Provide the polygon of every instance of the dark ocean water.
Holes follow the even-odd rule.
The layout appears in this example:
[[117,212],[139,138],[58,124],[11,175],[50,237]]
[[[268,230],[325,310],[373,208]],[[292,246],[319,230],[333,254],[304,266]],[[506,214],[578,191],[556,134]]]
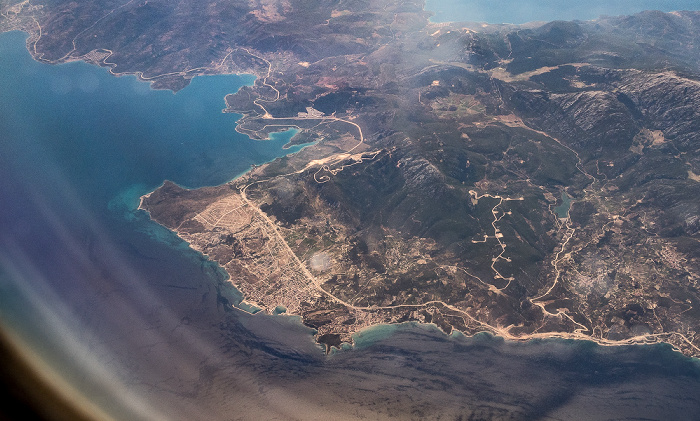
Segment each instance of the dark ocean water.
[[663,345],[604,348],[585,341],[554,340],[511,343],[483,334],[470,339],[458,334],[448,336],[429,325],[379,326],[357,335],[357,347],[325,356],[296,317],[252,315],[220,305],[222,296],[234,301],[241,298],[225,281],[223,271],[136,209],[136,198],[168,179],[189,187],[223,183],[255,164],[288,153],[281,148],[286,138],[258,143],[234,132],[236,116],[220,113],[224,95],[253,79],[233,76],[200,77],[179,93],[151,90],[133,77],[114,77],[105,70],[79,62],[55,66],[34,62],[25,49],[26,33],[0,34],[0,321],[15,330],[71,384],[99,406],[123,419],[339,419],[396,417],[406,419],[553,419],[700,419],[700,365]]
[[535,21],[570,20],[592,20],[604,15],[612,16],[633,14],[646,10],[660,10],[666,12],[685,10],[700,10],[700,3],[696,0],[595,0],[581,1],[559,0],[426,0],[425,9],[435,13],[431,20],[435,22],[462,21],[466,22],[507,23],[518,24]]

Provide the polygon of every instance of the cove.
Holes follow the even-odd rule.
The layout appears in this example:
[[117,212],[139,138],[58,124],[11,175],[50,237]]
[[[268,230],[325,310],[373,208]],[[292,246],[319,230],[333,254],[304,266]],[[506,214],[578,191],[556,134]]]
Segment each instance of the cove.
[[[66,177],[78,181],[92,193],[104,200],[127,187],[138,183],[152,189],[167,179],[191,188],[225,183],[245,171],[253,164],[260,164],[294,151],[281,149],[291,136],[277,135],[270,141],[254,141],[234,130],[239,115],[222,113],[225,95],[253,82],[254,76],[223,75],[195,77],[189,86],[175,94],[170,91],[151,90],[148,83],[139,81],[135,76],[114,77],[106,69],[80,62],[49,65],[32,60],[25,48],[26,34],[19,32],[3,33],[0,44],[1,127],[5,139],[3,152],[11,154],[16,162],[39,159],[52,161],[66,170]],[[39,168],[35,165],[26,165],[24,177],[32,177]]]
[[169,179],[189,188],[225,182],[251,167],[289,152],[282,149],[291,131],[272,141],[256,142],[234,132],[236,116],[222,113],[223,95],[252,80],[233,76],[196,77],[190,86],[177,93],[148,90],[148,85],[130,76],[115,78],[105,70],[77,62],[55,66],[34,62],[25,49],[25,33],[0,33],[0,321],[31,336],[36,351],[62,370],[66,378],[119,419],[273,419],[262,412],[275,403],[311,410],[345,404],[351,409],[376,408],[365,419],[391,411],[406,417],[430,418],[444,410],[446,419],[456,419],[468,411],[478,410],[484,419],[512,406],[520,419],[574,419],[581,414],[598,414],[597,419],[681,419],[700,413],[700,365],[663,345],[628,347],[599,347],[587,341],[549,340],[514,343],[483,334],[468,338],[458,334],[448,336],[431,325],[409,323],[371,328],[357,336],[358,346],[325,358],[297,317],[254,315],[217,306],[224,299],[236,302],[236,290],[226,286],[221,270],[169,231],[152,222],[144,212],[133,212],[132,199]]
[[[0,323],[22,331],[40,348],[58,331],[41,311],[57,308],[70,315],[102,308],[93,296],[126,281],[131,292],[150,297],[153,285],[217,285],[227,277],[220,267],[189,248],[184,241],[151,220],[145,212],[136,210],[138,198],[168,180],[189,188],[223,184],[247,171],[251,167],[297,151],[300,147],[282,148],[297,131],[293,130],[273,134],[270,140],[257,141],[235,131],[239,115],[222,113],[224,96],[254,82],[254,75],[223,75],[195,77],[189,86],[178,92],[150,89],[149,84],[131,76],[114,77],[108,70],[78,61],[53,66],[33,60],[26,48],[27,33],[16,31],[0,34]],[[105,310],[88,320],[78,315],[66,328],[76,332],[87,329],[82,323],[93,323],[97,317],[106,323],[124,316]],[[230,284],[223,283],[216,292],[234,304],[243,298]],[[135,299],[133,311],[142,312]]]
[[504,23],[519,24],[536,21],[571,20],[589,20],[596,19],[602,15],[627,15],[636,13],[646,10],[658,10],[666,12],[681,10],[699,10],[698,2],[693,0],[623,0],[619,1],[593,0],[578,2],[574,2],[567,0],[426,0],[425,9],[434,13],[430,20],[435,23],[444,22],[483,22],[493,24],[500,24]]

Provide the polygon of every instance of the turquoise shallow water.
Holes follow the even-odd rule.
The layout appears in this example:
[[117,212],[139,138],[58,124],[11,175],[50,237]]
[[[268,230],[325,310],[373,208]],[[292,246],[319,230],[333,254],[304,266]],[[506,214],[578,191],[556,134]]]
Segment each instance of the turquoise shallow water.
[[106,70],[80,62],[49,66],[33,61],[24,50],[21,40],[26,35],[16,32],[3,35],[0,69],[0,82],[3,88],[1,110],[3,115],[2,128],[5,137],[24,144],[13,151],[18,159],[37,159],[40,155],[30,155],[29,149],[41,149],[41,158],[55,161],[66,169],[66,177],[93,181],[84,183],[93,193],[107,195],[139,183],[152,189],[166,178],[188,187],[219,184],[229,180],[247,169],[252,163],[259,164],[290,152],[281,149],[290,136],[276,136],[274,141],[254,141],[234,131],[238,115],[221,113],[224,95],[252,82],[254,77],[225,75],[196,77],[188,87],[178,93],[150,90],[148,84],[137,80],[135,76],[114,77]]
[[437,22],[462,21],[494,23],[510,23],[517,24],[535,21],[570,20],[592,20],[604,15],[620,15],[637,13],[644,10],[659,10],[667,12],[679,10],[700,10],[700,4],[695,0],[619,0],[615,1],[597,0],[579,1],[559,0],[426,0],[425,10],[435,13],[430,21]]
[[[255,141],[234,131],[238,115],[222,113],[225,95],[254,80],[252,76],[219,75],[194,78],[189,86],[175,94],[171,91],[153,90],[134,76],[114,77],[105,69],[79,62],[49,65],[32,60],[25,47],[25,32],[0,33],[0,235],[0,268],[5,279],[14,271],[16,279],[33,272],[31,277],[42,276],[49,285],[62,285],[58,294],[71,290],[78,279],[88,283],[98,272],[99,262],[84,263],[97,243],[115,245],[115,253],[138,254],[143,250],[157,254],[163,269],[157,270],[138,259],[126,262],[162,277],[179,276],[201,277],[201,265],[209,266],[216,279],[225,275],[215,265],[204,260],[169,231],[152,222],[144,212],[135,212],[140,197],[168,179],[190,188],[224,183],[248,170],[252,164],[260,164],[298,150],[282,148],[297,131],[275,133],[269,141]],[[5,294],[4,319],[29,326],[34,322],[10,301],[15,294]],[[232,289],[233,302],[241,297]],[[22,267],[7,268],[22,262]]]
[[[626,393],[609,414],[626,413],[638,415],[637,406],[624,403],[653,398],[656,408],[670,408],[679,413],[700,413],[700,404],[694,397],[700,385],[698,364],[663,346],[601,348],[589,342],[552,340],[513,344],[484,334],[470,339],[458,334],[447,336],[433,326],[409,323],[371,328],[356,335],[357,346],[324,357],[296,316],[253,316],[225,309],[219,304],[242,299],[235,289],[221,285],[225,273],[171,233],[150,220],[144,212],[134,212],[139,196],[169,179],[189,188],[226,182],[250,167],[290,152],[281,148],[293,133],[281,134],[261,143],[234,132],[236,116],[220,113],[224,95],[253,80],[249,77],[225,76],[195,78],[190,86],[179,92],[153,91],[133,77],[114,77],[104,69],[77,62],[56,66],[34,62],[24,47],[25,33],[0,34],[0,321],[23,332],[40,354],[64,370],[70,381],[88,383],[94,398],[124,418],[133,402],[127,392],[139,385],[165,385],[167,390],[149,403],[163,412],[189,399],[190,391],[208,370],[219,377],[223,399],[207,401],[193,413],[200,418],[229,397],[225,388],[237,384],[237,375],[250,372],[258,384],[240,390],[266,390],[261,385],[292,391],[304,405],[318,406],[318,395],[304,390],[321,390],[354,403],[369,402],[380,411],[393,404],[396,412],[416,403],[436,410],[445,408],[523,405],[533,418],[587,395],[584,408],[592,408],[611,397],[610,389]],[[105,382],[106,374],[93,378],[85,365],[107,369],[129,387],[114,393],[117,381]],[[195,419],[184,411],[166,419]],[[230,408],[224,407],[222,418],[230,417]],[[250,377],[242,377],[241,384],[251,385]]]

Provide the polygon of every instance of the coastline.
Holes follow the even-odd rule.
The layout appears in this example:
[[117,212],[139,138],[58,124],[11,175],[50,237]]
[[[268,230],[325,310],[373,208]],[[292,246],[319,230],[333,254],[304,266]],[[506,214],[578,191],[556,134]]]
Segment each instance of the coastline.
[[[486,333],[509,342],[524,343],[535,340],[548,340],[553,339],[591,342],[603,347],[637,346],[664,344],[670,346],[675,352],[700,363],[700,350],[681,334],[676,332],[672,332],[637,336],[621,340],[611,340],[603,338],[597,338],[577,332],[551,332],[539,333],[516,336],[508,333],[506,329],[494,327],[479,321],[483,328],[465,332],[456,328],[448,333],[435,323],[428,323],[416,321],[407,321],[398,323],[383,323],[371,324],[351,333],[352,343],[343,342],[338,346],[329,347],[328,351],[332,348],[337,352],[348,348],[356,349],[355,338],[365,332],[385,326],[400,326],[406,324],[418,324],[424,326],[434,326],[447,337],[457,333],[469,338]],[[173,232],[191,248],[219,266],[228,276],[227,280],[243,297],[242,303],[247,306],[253,306],[259,310],[251,311],[238,305],[232,306],[251,315],[264,314],[269,316],[280,315],[299,318],[300,323],[304,323],[303,315],[287,311],[283,313],[275,313],[274,309],[257,302],[249,300],[242,291],[229,272],[215,260],[183,238],[183,232],[169,228],[152,218],[149,211],[144,205],[144,200],[149,198],[158,189],[171,181],[165,181],[162,185],[150,192],[141,196],[138,209],[147,212],[152,221]],[[666,339],[675,335],[681,338],[698,352],[692,355],[686,354]],[[442,306],[449,309],[451,306],[441,302],[429,302],[422,304],[408,305],[412,307],[420,308],[432,305]],[[370,308],[360,310],[367,312],[383,311],[378,306],[374,310]],[[230,182],[249,174],[250,170],[249,170]],[[332,355],[331,351],[326,353]],[[322,345],[323,343],[315,341]]]
[[[662,333],[634,337],[622,340],[610,340],[602,338],[596,338],[576,332],[571,333],[563,332],[556,332],[540,333],[521,336],[510,335],[505,329],[496,327],[488,326],[488,328],[472,333],[464,333],[471,336],[480,332],[490,332],[507,340],[514,341],[527,341],[535,339],[546,339],[551,338],[592,341],[601,346],[613,346],[642,345],[660,343],[670,343],[661,338],[668,338],[677,336],[690,345],[697,351],[700,352],[700,350],[681,334],[676,332]],[[122,75],[135,75],[139,80],[152,83],[152,79],[168,76],[172,74],[165,74],[148,78],[144,78],[142,72],[124,73],[114,73],[110,67],[110,73],[117,76]],[[146,210],[142,206],[145,198],[149,198],[153,191],[140,197],[139,205],[138,209]],[[249,169],[241,174],[228,181],[230,182],[251,173]],[[420,305],[412,305],[412,307],[422,307],[436,303],[427,303]],[[32,55],[36,61],[45,61],[39,56]],[[73,58],[69,57],[69,61],[85,60],[82,58]],[[181,232],[174,230],[178,237],[182,238]],[[238,130],[241,124],[236,123],[236,131],[244,133]],[[109,67],[111,63],[107,63],[103,60],[102,64]],[[176,74],[183,77],[182,72],[171,73]],[[230,273],[226,272],[229,276],[229,280],[232,280]],[[202,72],[193,76],[204,75]],[[30,31],[28,36],[32,37],[33,35]],[[206,254],[202,253],[205,257],[210,258]],[[153,88],[151,83],[150,89],[159,89]],[[674,349],[682,352],[672,345]],[[233,285],[237,287],[235,283],[231,281]],[[292,313],[286,313],[289,315],[295,315]],[[167,88],[174,92],[174,89]],[[257,74],[257,78],[262,77]],[[372,326],[380,326],[380,324]]]
[[[142,418],[295,418],[272,412],[293,408],[298,419],[314,419],[322,408],[326,418],[390,419],[459,418],[577,419],[582,414],[593,419],[625,418],[680,419],[700,413],[700,356],[681,339],[685,335],[699,347],[698,337],[654,306],[659,322],[642,331],[637,318],[625,320],[628,330],[608,330],[607,314],[624,315],[625,307],[616,301],[603,313],[553,301],[574,296],[570,290],[537,297],[552,284],[549,272],[520,289],[522,278],[503,261],[491,269],[505,279],[491,278],[487,260],[498,254],[501,241],[508,243],[508,258],[521,252],[508,229],[513,221],[501,214],[527,208],[549,216],[557,203],[546,200],[497,204],[493,196],[514,197],[522,184],[507,184],[508,190],[467,182],[463,197],[478,217],[489,245],[470,245],[482,235],[464,236],[471,255],[439,260],[421,242],[407,243],[385,221],[397,220],[382,206],[367,206],[369,218],[379,215],[377,226],[362,231],[325,206],[305,206],[331,197],[329,190],[359,192],[338,204],[352,210],[356,199],[371,202],[375,188],[391,191],[395,166],[415,163],[405,158],[408,141],[429,151],[438,146],[416,135],[402,142],[402,130],[383,143],[368,115],[337,116],[358,123],[368,138],[367,144],[340,158],[357,140],[348,122],[323,121],[318,131],[302,120],[294,142],[314,140],[309,147],[271,142],[264,125],[281,121],[248,119],[245,125],[229,103],[216,109],[218,125],[240,152],[229,154],[207,135],[193,137],[194,148],[178,139],[160,143],[158,135],[128,143],[129,136],[105,144],[104,152],[119,149],[125,156],[90,153],[84,172],[59,162],[72,191],[56,188],[61,177],[15,178],[19,187],[5,185],[8,212],[22,216],[5,228],[11,247],[5,247],[5,263],[21,266],[23,254],[51,282],[44,287],[30,269],[16,280],[34,291],[48,309],[67,310],[30,327],[42,333],[45,353],[65,355],[68,378],[89,378],[85,360],[116,375],[152,412]],[[22,152],[15,171],[10,164],[7,178],[44,168],[34,156],[56,159],[53,147],[67,150],[76,162],[110,137],[94,137],[94,143],[63,142],[55,135],[53,141],[35,142],[38,153]],[[199,89],[209,78],[217,86],[232,87],[225,79],[201,77],[181,91],[162,94],[197,112],[193,97],[208,96],[207,104],[221,104],[221,91]],[[231,216],[242,188],[249,196],[239,221],[256,212],[251,224],[268,238],[237,229]],[[105,405],[128,398],[111,384],[85,388],[86,395]],[[290,72],[277,57],[263,55],[275,64],[269,83],[283,91]],[[159,117],[157,104],[136,114],[171,122],[156,131],[164,134],[188,120]],[[18,300],[6,312],[16,311],[16,320],[42,320],[31,307]],[[137,73],[118,79],[141,86],[140,93],[161,90]],[[543,264],[571,275],[570,265],[544,257]],[[71,35],[63,34],[68,49],[48,49],[49,30],[39,44],[40,51],[68,51]],[[274,115],[290,115],[286,106],[260,102]],[[410,188],[423,202],[444,204],[423,190]],[[359,239],[368,241],[370,251],[351,257]],[[274,97],[258,75],[253,83],[267,99]],[[387,273],[370,267],[377,249]],[[676,294],[676,307],[688,318],[695,316]],[[116,51],[111,59],[124,69],[120,47],[105,44]],[[27,190],[47,205],[33,208]],[[357,316],[348,338],[342,324]],[[46,118],[31,118],[37,128],[54,113],[42,113]],[[329,332],[340,332],[343,340],[335,346]],[[396,145],[371,157],[364,151]],[[402,250],[403,260],[382,259]],[[166,68],[139,61],[145,70]],[[444,59],[445,72],[459,72]],[[246,56],[235,52],[226,65]],[[100,71],[102,77],[117,80],[112,72]],[[80,62],[58,67],[84,69]],[[69,331],[53,328],[62,319]],[[7,294],[3,301],[13,303],[17,294]],[[270,304],[286,296],[285,307]],[[606,233],[597,219],[590,226]],[[422,274],[436,267],[434,279]],[[360,273],[359,289],[350,282]],[[178,75],[158,79],[170,84]],[[65,230],[53,232],[54,220]],[[655,294],[640,299],[655,303]],[[49,101],[51,90],[39,89]],[[278,239],[287,240],[291,255]],[[339,234],[322,242],[327,232]],[[32,237],[21,231],[31,225]],[[116,409],[117,418],[130,412]],[[171,183],[179,188],[158,190]],[[576,223],[576,204],[570,218]]]

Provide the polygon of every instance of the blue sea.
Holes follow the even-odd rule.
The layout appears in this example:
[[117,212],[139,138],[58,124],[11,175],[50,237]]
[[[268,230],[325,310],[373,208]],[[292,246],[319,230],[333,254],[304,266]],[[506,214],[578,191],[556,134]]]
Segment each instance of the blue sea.
[[426,0],[425,9],[434,13],[430,21],[435,22],[482,22],[496,24],[508,23],[519,24],[536,21],[571,20],[592,20],[604,15],[610,16],[634,14],[646,10],[658,10],[666,12],[685,10],[700,10],[700,3],[696,0],[618,0],[614,1],[600,0],[576,1],[562,0]]
[[356,346],[325,356],[299,318],[286,315],[251,315],[228,305],[242,299],[220,268],[136,209],[138,197],[168,180],[190,188],[224,183],[251,167],[294,151],[283,147],[293,133],[282,133],[272,140],[254,141],[234,131],[237,115],[221,113],[224,95],[254,81],[250,76],[198,76],[181,92],[157,91],[132,76],[115,77],[106,70],[79,62],[51,65],[33,61],[25,48],[26,33],[0,33],[0,322],[17,333],[70,385],[116,419],[379,419],[393,417],[400,419],[580,419],[580,413],[591,419],[697,419],[700,414],[700,365],[665,346],[600,347],[590,342],[554,340],[511,343],[484,333],[471,338],[457,333],[447,336],[432,325],[405,324],[373,327],[356,335]]

